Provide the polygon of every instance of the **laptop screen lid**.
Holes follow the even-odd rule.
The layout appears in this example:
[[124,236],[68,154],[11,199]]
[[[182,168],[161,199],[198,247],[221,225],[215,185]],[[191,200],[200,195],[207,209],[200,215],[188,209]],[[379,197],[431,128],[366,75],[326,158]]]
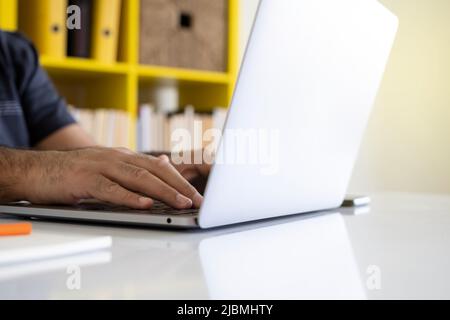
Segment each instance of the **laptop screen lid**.
[[211,173],[199,219],[200,227],[206,228],[286,215],[338,207],[342,203],[361,141],[388,59],[398,26],[398,19],[376,0],[261,0],[258,12],[242,66],[224,131],[216,156],[216,163]]

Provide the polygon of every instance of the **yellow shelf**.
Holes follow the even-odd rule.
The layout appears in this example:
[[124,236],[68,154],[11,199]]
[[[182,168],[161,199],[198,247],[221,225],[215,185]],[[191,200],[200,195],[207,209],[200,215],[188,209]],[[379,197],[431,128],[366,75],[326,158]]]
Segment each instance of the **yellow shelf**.
[[63,59],[58,59],[42,56],[41,55],[40,61],[42,66],[48,70],[52,70],[64,72],[77,72],[75,73],[85,72],[101,74],[125,74],[129,71],[129,66],[124,63],[117,63],[111,64],[103,63],[90,59],[77,58],[71,57],[67,57]]
[[[180,104],[192,104],[199,110],[206,111],[215,106],[228,106],[233,92],[238,66],[238,44],[239,0],[228,0],[229,20],[228,41],[228,63],[226,72],[215,72],[184,69],[170,67],[139,65],[139,42],[140,0],[122,0],[121,24],[119,42],[118,58],[120,62],[109,64],[90,59],[86,59],[70,57],[62,58],[53,58],[46,56],[41,56],[40,61],[43,67],[48,71],[56,86],[71,104],[97,108],[114,108],[128,111],[133,117],[137,117],[140,93],[150,90],[159,80],[171,79],[179,82],[180,96]],[[11,30],[18,30],[21,21],[19,13],[23,10],[27,10],[27,0],[0,0],[0,28]],[[136,131],[133,126],[130,130],[130,145],[134,147],[136,140]]]
[[196,70],[173,68],[169,67],[153,66],[138,66],[138,74],[140,78],[144,80],[147,79],[153,80],[154,79],[171,79],[180,81],[193,82],[200,82],[222,84],[228,84],[230,80],[229,74],[226,73]]
[[[140,65],[137,67],[139,79],[144,80],[169,79],[184,82],[200,82],[214,84],[227,84],[231,81],[228,73],[206,71],[157,66]],[[51,57],[41,56],[40,61],[41,65],[48,71],[57,71],[71,73],[112,74],[128,74],[133,67],[133,65],[126,63],[117,63],[111,64],[103,63],[90,59],[77,58],[73,57],[68,57],[61,59],[56,59]]]

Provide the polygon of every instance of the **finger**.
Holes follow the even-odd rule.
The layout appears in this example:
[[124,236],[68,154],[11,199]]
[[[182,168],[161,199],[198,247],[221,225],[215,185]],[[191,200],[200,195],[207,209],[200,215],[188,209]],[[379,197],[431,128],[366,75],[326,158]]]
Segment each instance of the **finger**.
[[101,171],[107,177],[113,181],[115,181],[125,188],[144,194],[154,199],[162,201],[170,206],[179,209],[191,208],[193,204],[192,200],[188,198],[151,173],[147,170],[127,163],[122,162],[116,165],[108,166]]
[[170,158],[166,155],[164,154],[158,157],[158,158],[164,161],[170,162]]
[[[177,170],[185,177],[186,177],[186,173],[184,172],[191,171],[195,171],[199,174],[203,176],[207,176],[211,170],[212,166],[212,164],[206,161],[204,156],[203,154],[207,151],[203,150],[193,150],[195,151],[191,151],[190,159],[194,159],[193,163],[182,163],[174,165]],[[189,172],[188,176],[190,177],[191,175]],[[168,158],[167,156],[164,157]],[[197,161],[200,160],[200,162]]]
[[175,168],[182,176],[184,178],[188,181],[189,181],[193,178],[195,178],[198,174],[198,172],[196,166],[192,164],[186,164],[174,165],[170,160],[169,156],[168,156],[164,154],[164,155],[159,156],[158,158],[162,159],[162,160],[170,162]]
[[90,195],[94,198],[98,200],[118,205],[123,205],[135,209],[149,209],[153,204],[153,200],[147,197],[144,197],[132,192],[127,190],[118,184],[102,176],[98,176],[94,182]]
[[180,171],[181,175],[187,180],[191,183],[191,180],[199,176],[199,174],[197,170],[193,169],[190,169],[186,170]]
[[183,195],[192,200],[194,207],[199,208],[203,200],[203,198],[198,192],[176,169],[169,161],[168,157],[157,158],[144,155],[128,156],[127,162],[135,166],[148,170],[149,172],[175,189]]

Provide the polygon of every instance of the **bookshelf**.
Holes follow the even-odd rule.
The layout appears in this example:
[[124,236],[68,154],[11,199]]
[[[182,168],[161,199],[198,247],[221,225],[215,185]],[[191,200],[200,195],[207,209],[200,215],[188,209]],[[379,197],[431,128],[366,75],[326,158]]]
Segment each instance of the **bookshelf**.
[[[127,111],[133,118],[137,117],[139,101],[139,92],[145,90],[151,90],[152,86],[165,81],[175,82],[179,87],[181,105],[194,105],[197,111],[208,111],[217,106],[227,107],[231,100],[238,68],[238,42],[239,0],[228,0],[228,63],[226,72],[214,72],[146,65],[139,65],[139,42],[140,0],[122,0],[122,6],[118,61],[114,63],[104,63],[91,59],[69,57],[58,59],[42,56],[40,58],[41,63],[51,77],[59,91],[67,100],[71,104],[83,107],[100,108],[113,108]],[[0,0],[0,29],[18,31],[20,12],[26,8],[20,8],[20,0]],[[136,129],[132,127],[130,134],[130,146],[136,146]]]

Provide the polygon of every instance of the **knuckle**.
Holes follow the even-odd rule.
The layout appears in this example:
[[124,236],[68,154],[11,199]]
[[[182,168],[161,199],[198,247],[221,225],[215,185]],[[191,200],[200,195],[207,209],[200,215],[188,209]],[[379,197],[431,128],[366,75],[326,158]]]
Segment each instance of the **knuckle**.
[[154,161],[156,158],[152,156],[138,153],[134,155],[138,159],[142,161],[149,162],[152,164],[154,163]]
[[103,183],[103,187],[102,191],[105,193],[110,194],[118,193],[120,190],[120,188],[118,184],[113,182]]
[[168,198],[172,198],[172,199],[176,200],[176,198],[180,193],[176,190],[171,188],[167,188],[167,192],[166,192],[168,196]]
[[140,168],[133,170],[132,174],[134,178],[135,178],[139,180],[144,179],[148,177],[149,173],[147,170]]
[[168,161],[165,159],[160,158],[156,158],[155,161],[156,165],[160,168],[169,168],[171,166],[169,161]]

